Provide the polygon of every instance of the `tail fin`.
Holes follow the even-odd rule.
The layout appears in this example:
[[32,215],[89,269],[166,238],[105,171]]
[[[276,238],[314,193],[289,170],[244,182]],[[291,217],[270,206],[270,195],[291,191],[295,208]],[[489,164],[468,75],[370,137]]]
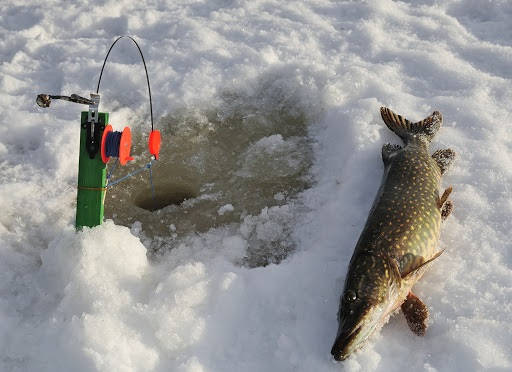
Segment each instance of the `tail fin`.
[[396,114],[386,107],[381,107],[381,116],[387,127],[400,137],[406,144],[413,138],[423,139],[430,143],[442,124],[442,116],[440,112],[436,111],[433,114],[421,121],[413,123],[401,116]]

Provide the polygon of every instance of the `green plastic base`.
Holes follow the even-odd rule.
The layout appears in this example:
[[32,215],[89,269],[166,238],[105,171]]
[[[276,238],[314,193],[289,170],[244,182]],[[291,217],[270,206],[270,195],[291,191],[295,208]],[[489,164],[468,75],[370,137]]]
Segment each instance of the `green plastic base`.
[[[78,182],[76,218],[76,228],[79,229],[84,226],[92,227],[99,225],[103,222],[106,179],[106,165],[101,159],[100,151],[95,155],[94,159],[90,159],[89,155],[86,149],[86,137],[87,135],[86,128],[88,112],[81,112],[80,148]],[[105,126],[108,122],[108,113],[98,113],[99,124]],[[103,129],[100,134],[100,139],[103,131]]]

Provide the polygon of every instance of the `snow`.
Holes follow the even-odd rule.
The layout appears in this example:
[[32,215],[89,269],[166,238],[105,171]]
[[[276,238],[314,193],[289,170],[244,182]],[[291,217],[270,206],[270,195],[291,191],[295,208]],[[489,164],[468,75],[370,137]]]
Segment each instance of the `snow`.
[[[431,371],[512,370],[512,204],[511,200],[512,168],[512,44],[512,4],[506,0],[485,1],[465,0],[402,2],[388,0],[364,2],[313,0],[307,2],[266,0],[167,1],[114,1],[69,3],[57,0],[37,4],[22,0],[10,0],[0,4],[0,204],[0,371],[340,371],[426,370]],[[157,256],[143,220],[126,227],[109,220],[97,228],[74,232],[74,221],[78,156],[78,106],[57,101],[47,110],[35,106],[37,93],[87,94],[95,88],[104,55],[111,42],[120,34],[130,34],[140,42],[150,72],[156,125],[178,116],[177,139],[192,138],[205,142],[209,132],[219,130],[205,114],[213,109],[221,119],[241,115],[250,125],[251,141],[237,148],[238,137],[232,142],[238,161],[222,163],[214,171],[243,179],[260,178],[269,195],[239,191],[205,185],[204,194],[183,204],[211,203],[213,223],[195,227],[164,218],[174,211],[137,216],[156,224],[160,218],[169,234],[160,243],[165,249]],[[398,141],[378,117],[381,104],[416,121],[439,109],[445,121],[431,149],[451,147],[457,153],[456,161],[443,178],[443,187],[453,185],[454,211],[442,228],[440,247],[447,249],[415,288],[415,293],[428,304],[432,316],[425,338],[411,334],[401,314],[395,315],[363,350],[342,363],[333,363],[329,352],[337,330],[336,314],[349,259],[378,187],[382,173],[381,144]],[[101,82],[102,110],[110,112],[112,121],[144,133],[149,129],[146,82],[136,49],[124,40],[113,51]],[[272,189],[272,179],[287,180],[290,176],[303,187]],[[162,153],[163,170],[181,166],[174,153]],[[297,117],[305,117],[307,135],[290,131]],[[299,182],[294,170],[298,166],[308,168],[309,179]],[[189,158],[200,167],[209,156],[219,159],[223,152]],[[274,126],[284,118],[282,131],[258,132],[260,127]],[[199,123],[187,134],[186,123]]]
[[234,209],[233,205],[229,204],[226,204],[219,208],[217,212],[220,215],[224,215],[226,213],[232,212]]

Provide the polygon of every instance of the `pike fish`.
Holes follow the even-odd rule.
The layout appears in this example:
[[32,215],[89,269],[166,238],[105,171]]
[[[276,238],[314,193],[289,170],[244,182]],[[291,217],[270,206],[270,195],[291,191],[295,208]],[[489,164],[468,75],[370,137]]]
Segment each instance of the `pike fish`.
[[452,202],[448,200],[452,187],[447,188],[441,196],[439,192],[441,177],[456,155],[452,149],[440,149],[430,156],[429,145],[442,123],[442,115],[437,111],[422,121],[414,123],[382,106],[380,111],[383,120],[389,129],[401,138],[405,146],[386,144],[382,147],[384,170],[382,182],[350,261],[338,313],[339,328],[331,353],[336,360],[344,360],[352,353],[364,346],[370,336],[379,330],[388,320],[390,315],[401,307],[410,328],[416,335],[424,335],[427,326],[428,310],[425,304],[412,293],[411,289],[434,260],[443,252],[437,249],[441,221],[447,218],[453,208]]

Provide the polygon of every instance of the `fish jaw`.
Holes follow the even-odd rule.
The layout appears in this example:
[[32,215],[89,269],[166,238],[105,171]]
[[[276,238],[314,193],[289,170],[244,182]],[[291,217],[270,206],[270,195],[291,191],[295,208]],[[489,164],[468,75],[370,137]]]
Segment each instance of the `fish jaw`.
[[338,314],[339,322],[339,327],[336,339],[331,350],[331,353],[336,361],[342,361],[349,357],[352,353],[364,347],[372,335],[376,334],[389,319],[392,314],[399,309],[416,278],[416,276],[407,282],[403,282],[399,279],[392,283],[386,290],[386,294],[380,298],[380,301],[373,301],[377,296],[363,298],[364,306],[355,306],[342,300],[340,304],[340,310]]
[[355,314],[350,314],[343,320],[341,320],[337,336],[332,348],[331,353],[335,360],[342,361],[349,357],[352,353],[360,349],[365,346],[369,338],[385,324],[389,318],[389,316],[392,311],[391,304],[379,304],[367,308],[363,313],[358,316]]

